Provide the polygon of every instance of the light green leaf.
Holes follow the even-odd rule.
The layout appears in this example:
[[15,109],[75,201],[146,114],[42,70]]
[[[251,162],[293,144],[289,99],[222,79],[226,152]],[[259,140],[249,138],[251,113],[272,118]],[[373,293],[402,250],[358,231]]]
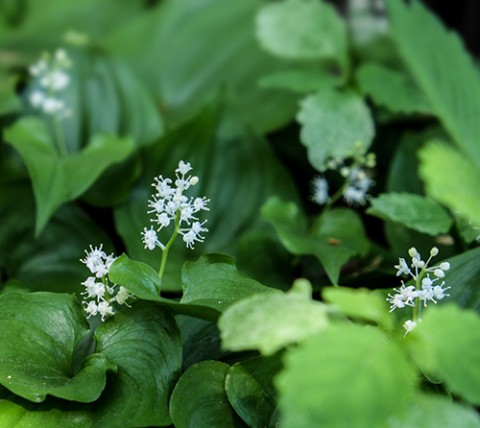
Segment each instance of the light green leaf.
[[93,354],[86,358],[79,370],[75,372],[72,364],[73,356],[78,344],[88,332],[88,326],[85,320],[83,309],[72,296],[54,293],[16,293],[12,292],[0,296],[0,383],[16,394],[34,402],[44,401],[47,394],[69,400],[84,402],[93,402],[99,397],[106,384],[106,370],[116,370],[115,364],[103,355]]
[[205,361],[189,367],[178,381],[172,393],[170,404],[170,412],[175,428],[210,428],[241,427],[245,426],[234,412],[228,401],[225,391],[225,379],[230,367],[224,363],[216,361]]
[[341,267],[352,257],[356,255],[363,255],[368,251],[369,243],[366,237],[361,220],[355,212],[349,209],[340,208],[330,210],[317,219],[316,230],[307,231],[306,219],[294,203],[282,201],[278,198],[270,198],[262,208],[262,216],[273,225],[283,245],[292,253],[298,255],[315,255],[322,264],[330,280],[334,284],[338,283]]
[[411,406],[401,417],[394,418],[388,421],[387,428],[411,428],[415,427],[428,428],[448,427],[463,428],[480,428],[480,418],[477,412],[472,408],[453,401],[449,398],[439,395],[418,394]]
[[124,310],[100,325],[94,334],[97,341],[96,352],[104,355],[118,366],[118,373],[111,378],[104,392],[93,408],[96,427],[114,426],[164,426],[171,423],[168,408],[169,396],[181,368],[182,354],[182,346],[178,327],[169,311],[150,303],[142,302],[134,304],[132,308]]
[[302,283],[296,283],[290,292],[286,293],[278,292],[265,295],[253,295],[234,304],[225,311],[220,318],[218,324],[221,333],[222,345],[225,349],[236,351],[258,349],[265,355],[270,355],[288,345],[299,342],[311,335],[326,328],[329,322],[327,316],[327,310],[324,304],[311,300],[311,285],[306,285]]
[[383,294],[379,292],[366,289],[355,289],[344,287],[326,287],[322,289],[322,296],[325,301],[333,305],[347,316],[375,322],[386,329],[391,329],[392,325],[392,318],[389,313],[385,298]]
[[186,262],[182,270],[182,285],[184,293],[180,303],[201,305],[213,308],[221,312],[237,301],[254,294],[261,293],[270,293],[275,292],[275,289],[270,288],[250,278],[245,277],[240,274],[235,266],[234,259],[228,256],[219,254],[209,254],[201,257],[198,261],[192,262]]
[[274,426],[278,421],[273,421],[271,417],[275,418],[276,399],[276,394],[272,383],[273,377],[281,368],[280,355],[277,354],[270,357],[258,357],[239,363],[234,364],[228,371],[225,382],[225,387],[228,398],[233,407],[239,415],[249,427],[269,427]]
[[121,139],[110,135],[98,135],[79,153],[61,157],[56,151],[46,126],[43,122],[34,118],[25,118],[20,120],[5,131],[4,137],[19,153],[25,163],[31,177],[34,191],[37,208],[36,225],[35,229],[37,237],[45,226],[51,216],[60,205],[79,196],[88,189],[106,168],[125,159],[133,150],[133,142],[128,138]]
[[289,59],[304,60],[335,59],[342,63],[346,61],[347,49],[347,34],[345,24],[339,16],[332,5],[314,0],[288,0],[266,5],[258,12],[256,26],[257,36],[263,48],[275,55]]
[[421,162],[420,167],[420,174],[425,183],[427,194],[433,198],[446,206],[452,211],[460,214],[465,217],[475,225],[480,225],[480,192],[478,186],[480,182],[480,170],[466,157],[452,147],[437,142],[433,142],[420,150],[419,154]]
[[371,97],[376,104],[386,108],[395,113],[404,113],[409,114],[413,113],[430,114],[431,108],[428,101],[422,93],[405,73],[387,68],[377,63],[364,63],[357,70],[355,76],[363,93]]
[[10,76],[2,72],[0,74],[0,116],[11,113],[15,113],[21,109],[21,103],[19,98],[17,97],[15,88],[18,80],[17,76]]
[[437,307],[429,307],[422,317],[422,321],[407,337],[407,343],[418,366],[427,374],[444,382],[448,389],[452,392],[459,395],[467,401],[476,405],[480,404],[480,352],[480,317],[471,310],[463,310],[453,304],[447,304]]
[[279,404],[282,417],[280,423],[283,428],[310,428],[315,426],[368,428],[384,426],[387,418],[403,410],[413,396],[415,385],[415,374],[401,348],[376,328],[345,324],[335,325],[301,343],[298,348],[288,350],[284,359],[285,369],[274,379],[279,393]]
[[[393,37],[410,71],[427,98],[432,108],[452,137],[476,167],[480,169],[480,151],[477,146],[480,139],[480,102],[480,79],[477,68],[466,52],[458,35],[448,31],[432,13],[418,1],[411,2],[408,6],[405,2],[394,0],[387,1],[390,14]],[[418,37],[419,28],[422,36]]]
[[452,224],[452,220],[446,210],[432,200],[422,196],[414,194],[402,193],[385,193],[371,200],[371,206],[368,208],[367,213],[383,219],[397,222],[407,227],[433,236],[448,232]]
[[296,118],[301,125],[300,140],[306,146],[309,160],[312,166],[319,171],[324,170],[327,159],[331,157],[343,159],[356,153],[356,145],[360,142],[365,150],[370,146],[374,135],[374,124],[369,109],[361,97],[352,92],[322,91],[304,98]]

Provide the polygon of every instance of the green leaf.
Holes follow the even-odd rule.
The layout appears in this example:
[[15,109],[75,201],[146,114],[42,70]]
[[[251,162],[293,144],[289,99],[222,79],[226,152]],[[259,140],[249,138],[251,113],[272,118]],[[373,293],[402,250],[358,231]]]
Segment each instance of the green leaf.
[[400,193],[385,193],[371,200],[371,205],[367,211],[367,213],[383,219],[397,222],[407,227],[433,236],[448,232],[452,224],[452,220],[446,210],[432,200],[416,194]]
[[405,73],[387,68],[377,63],[363,63],[357,70],[355,76],[363,93],[371,97],[376,104],[386,108],[393,112],[410,114],[414,113],[431,114],[431,108],[428,101],[422,93]]
[[25,163],[31,177],[37,206],[37,212],[35,232],[38,236],[52,215],[60,205],[77,197],[87,190],[106,168],[115,163],[123,160],[133,151],[133,142],[128,138],[122,139],[108,135],[96,136],[80,153],[61,158],[56,151],[48,131],[44,123],[34,118],[26,118],[20,120],[5,131],[4,136],[6,141],[16,148]]
[[339,311],[348,316],[374,322],[388,330],[392,328],[392,318],[389,312],[384,295],[379,292],[366,289],[355,289],[344,287],[326,287],[322,289],[322,296],[324,300],[340,310]]
[[17,76],[10,76],[2,72],[0,74],[0,116],[11,113],[15,113],[21,109],[21,103],[19,99],[16,94]]
[[225,379],[230,367],[225,363],[214,361],[205,361],[189,367],[178,381],[172,393],[170,404],[170,412],[175,428],[210,428],[243,427],[244,425],[235,413],[229,403],[225,391]]
[[429,428],[437,428],[441,426],[447,427],[464,428],[480,428],[480,418],[477,412],[472,408],[453,401],[449,398],[443,396],[437,395],[418,394],[410,408],[400,417],[390,420],[386,426],[389,428],[410,428],[414,427]]
[[315,255],[322,264],[330,280],[334,284],[338,283],[341,267],[352,257],[356,255],[363,255],[368,251],[369,243],[366,237],[361,220],[354,211],[342,208],[330,210],[317,219],[316,230],[307,231],[306,220],[294,203],[282,201],[278,198],[270,198],[262,208],[262,216],[273,225],[283,245],[292,253],[298,255]]
[[202,256],[199,260],[193,262],[186,262],[182,270],[182,286],[184,293],[180,303],[201,305],[213,308],[222,313],[228,307],[237,301],[254,294],[261,293],[270,293],[275,292],[275,289],[270,288],[250,278],[245,277],[240,274],[235,266],[234,259],[228,256],[220,254],[210,254]]
[[[480,80],[477,68],[466,52],[458,35],[448,31],[432,13],[418,1],[411,2],[408,6],[403,2],[389,0],[387,3],[390,14],[393,37],[411,73],[427,98],[432,108],[452,137],[476,167],[480,169],[480,152],[477,147],[480,139],[480,123],[478,119],[480,115]],[[421,27],[422,37],[418,37],[418,31]]]
[[374,135],[374,124],[369,110],[362,98],[352,92],[322,91],[304,98],[296,118],[301,125],[300,140],[306,146],[309,160],[312,166],[319,171],[325,170],[325,163],[330,157],[343,159],[353,155],[356,151],[356,147],[359,141],[365,150],[370,146]]
[[468,402],[476,405],[480,404],[480,352],[480,317],[473,311],[462,309],[452,304],[446,304],[439,307],[429,307],[422,316],[422,320],[407,338],[407,343],[418,366],[427,374],[444,382],[450,391],[461,396]]
[[72,296],[53,293],[16,293],[12,292],[0,296],[0,379],[0,383],[16,394],[34,402],[42,402],[47,394],[69,400],[84,402],[93,402],[98,398],[106,385],[106,370],[116,370],[116,366],[103,355],[93,354],[88,357],[76,373],[73,368],[72,361],[77,345],[88,332],[88,326],[85,320],[83,309]]
[[[437,142],[433,142],[420,150],[419,154],[421,162],[420,167],[420,174],[425,183],[427,194],[436,200],[448,207],[451,211],[459,213],[475,224],[473,225],[480,225],[480,193],[478,190],[478,184],[480,181],[480,170],[471,162],[472,158],[468,158],[463,155],[452,147]],[[449,170],[449,174],[441,173]]]
[[276,396],[272,381],[274,375],[280,371],[281,367],[280,355],[274,355],[270,357],[258,357],[239,363],[234,364],[228,371],[225,382],[225,387],[228,398],[234,409],[249,427],[264,427],[275,426],[276,421],[272,421],[276,406],[275,396]]
[[299,342],[311,335],[328,327],[327,309],[324,305],[311,299],[311,285],[300,282],[297,282],[289,293],[278,292],[265,295],[253,295],[234,304],[225,311],[220,318],[218,324],[221,333],[222,345],[225,349],[236,351],[258,349],[265,355],[271,355],[287,345]]
[[132,308],[119,312],[96,329],[95,336],[97,341],[96,352],[104,355],[118,366],[118,374],[112,377],[100,399],[96,402],[93,410],[96,426],[165,426],[171,423],[168,408],[169,397],[174,383],[180,372],[182,356],[182,346],[178,327],[169,311],[149,302],[135,303]]
[[370,428],[384,426],[387,418],[401,411],[412,398],[415,386],[415,374],[401,348],[394,342],[389,340],[378,328],[346,325],[333,325],[324,331],[308,339],[296,348],[288,351],[284,359],[285,369],[274,379],[279,393],[279,404],[282,417],[280,423],[284,428],[309,428],[314,426]]
[[342,65],[347,59],[347,33],[344,21],[339,16],[332,5],[314,0],[288,0],[281,2],[266,5],[261,8],[257,16],[256,29],[258,38],[262,47],[273,54],[283,58],[299,60],[337,59]]

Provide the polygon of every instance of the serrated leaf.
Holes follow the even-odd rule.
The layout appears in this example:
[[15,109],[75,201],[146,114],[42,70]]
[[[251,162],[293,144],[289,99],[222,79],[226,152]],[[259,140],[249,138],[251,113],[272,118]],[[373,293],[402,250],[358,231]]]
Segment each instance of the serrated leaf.
[[32,181],[37,208],[36,224],[35,231],[38,236],[52,215],[60,205],[79,196],[90,187],[103,171],[111,165],[124,160],[133,150],[133,142],[128,138],[120,138],[109,135],[99,135],[94,137],[89,144],[79,153],[62,157],[58,154],[45,124],[39,120],[31,117],[21,119],[5,131],[4,138],[9,143],[18,151],[28,170]]
[[433,236],[448,232],[452,224],[452,220],[447,211],[434,201],[425,197],[419,195],[406,193],[386,193],[370,200],[371,206],[368,208],[367,213],[386,220],[397,222],[407,227]]
[[403,410],[413,396],[415,385],[415,373],[401,349],[396,343],[390,340],[378,329],[353,325],[332,325],[328,329],[308,339],[297,348],[287,351],[284,360],[285,369],[274,380],[279,393],[279,404],[282,417],[280,423],[284,428],[309,428],[314,426],[370,428],[384,425],[387,418]]
[[430,114],[431,108],[428,101],[406,74],[399,71],[393,70],[376,63],[364,63],[357,70],[355,76],[363,93],[371,97],[376,104],[385,107],[391,111],[397,113],[404,113],[409,114],[413,113]]
[[113,426],[165,426],[171,422],[168,410],[169,396],[181,368],[182,354],[182,345],[178,327],[169,311],[155,304],[144,302],[139,302],[114,316],[97,328],[95,335],[97,341],[96,352],[104,355],[118,366],[118,373],[111,378],[104,392],[93,408],[96,427]]
[[422,316],[422,320],[407,338],[407,343],[418,366],[426,373],[444,382],[448,389],[452,392],[459,395],[467,401],[476,405],[480,404],[480,352],[480,317],[471,310],[462,309],[452,304],[445,304],[438,307],[429,307]]
[[311,286],[307,286],[305,290],[297,289],[303,284],[299,283],[289,293],[285,294],[280,291],[266,295],[253,295],[234,304],[225,311],[220,318],[218,324],[221,334],[223,348],[233,351],[238,351],[258,349],[265,355],[271,355],[287,345],[299,342],[311,335],[326,328],[329,322],[327,318],[327,310],[324,304],[311,300]]
[[257,36],[263,48],[275,55],[289,59],[303,60],[336,59],[341,63],[346,62],[347,38],[346,26],[333,7],[329,4],[313,0],[287,0],[285,1],[266,5],[261,8],[257,16],[256,25]]
[[79,342],[88,332],[88,326],[85,320],[83,308],[77,303],[73,296],[53,293],[16,293],[12,292],[0,296],[0,383],[16,394],[34,402],[44,401],[47,394],[69,400],[84,402],[93,402],[99,397],[106,384],[106,371],[116,370],[115,364],[103,355],[93,354],[86,358],[78,371],[74,372],[72,364],[74,353]]
[[324,300],[338,308],[340,312],[348,316],[374,322],[387,329],[392,328],[392,317],[390,316],[384,295],[376,291],[365,289],[355,289],[344,287],[326,287],[322,289],[322,296]]
[[[466,52],[458,35],[445,29],[438,19],[424,6],[418,0],[408,4],[395,0],[387,1],[390,14],[393,37],[409,69],[426,96],[432,108],[450,134],[476,167],[480,169],[480,152],[477,147],[480,139],[480,102],[480,78],[475,64]],[[421,27],[421,37],[418,37],[418,31]]]
[[374,135],[374,124],[369,110],[362,98],[352,92],[322,91],[304,98],[297,116],[297,120],[301,125],[300,137],[301,141],[307,148],[308,159],[313,167],[319,171],[324,170],[326,161],[331,157],[343,159],[356,153],[357,144],[360,142],[365,150],[370,146]]
[[283,245],[292,253],[298,255],[315,255],[322,264],[330,280],[334,284],[338,283],[341,267],[352,257],[356,255],[363,255],[368,251],[369,243],[366,237],[361,220],[354,211],[342,208],[330,210],[317,219],[317,226],[316,230],[307,231],[306,219],[294,203],[282,201],[278,198],[270,198],[262,208],[262,216],[273,225]]
[[[432,142],[419,151],[419,156],[421,161],[420,168],[420,174],[426,185],[426,191],[429,196],[445,205],[453,211],[460,214],[465,217],[475,225],[480,225],[480,193],[478,189],[478,184],[480,181],[480,170],[475,167],[471,160],[452,147],[436,142]],[[449,170],[449,174],[442,173]]]
[[172,420],[176,428],[212,428],[241,427],[245,426],[234,412],[228,401],[225,391],[225,379],[229,369],[227,364],[216,361],[205,361],[189,367],[178,381],[171,396],[170,409]]

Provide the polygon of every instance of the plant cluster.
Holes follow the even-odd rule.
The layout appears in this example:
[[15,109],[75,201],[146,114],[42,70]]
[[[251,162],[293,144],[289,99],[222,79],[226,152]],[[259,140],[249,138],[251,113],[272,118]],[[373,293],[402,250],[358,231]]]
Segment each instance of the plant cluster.
[[0,428],[251,427],[314,428],[319,427],[397,428],[480,427],[480,302],[479,285],[480,79],[477,68],[457,35],[447,30],[419,0],[348,1],[342,11],[326,0],[236,1],[165,0],[157,2],[46,0],[39,2],[0,2],[0,370]]

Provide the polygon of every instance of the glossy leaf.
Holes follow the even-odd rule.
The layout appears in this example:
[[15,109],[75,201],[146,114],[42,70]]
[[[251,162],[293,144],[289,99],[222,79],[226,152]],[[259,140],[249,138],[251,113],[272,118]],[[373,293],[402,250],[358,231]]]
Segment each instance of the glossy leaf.
[[95,137],[86,148],[80,153],[61,158],[56,151],[52,140],[44,123],[34,118],[25,118],[17,122],[5,132],[5,138],[19,153],[25,163],[31,177],[34,191],[37,209],[36,225],[35,230],[37,236],[41,232],[53,213],[64,203],[77,197],[89,188],[92,184],[107,167],[126,158],[133,151],[133,142],[129,139],[120,139],[116,137],[104,135]]
[[478,406],[480,402],[480,355],[478,351],[480,344],[480,317],[471,310],[462,310],[453,304],[446,304],[439,307],[429,307],[422,316],[422,320],[408,337],[408,344],[415,360],[418,365],[426,374],[434,377],[444,382],[448,389],[452,392],[459,395],[467,401]]
[[73,356],[78,344],[88,332],[83,309],[72,296],[50,293],[16,293],[12,292],[0,296],[0,362],[0,382],[16,394],[34,402],[42,402],[47,394],[70,400],[85,402],[93,402],[99,397],[106,384],[106,370],[116,370],[115,364],[103,355],[95,354],[88,356],[78,371],[74,372],[72,365]]
[[369,214],[374,215],[383,219],[397,222],[407,227],[433,236],[448,232],[452,224],[452,220],[446,210],[432,200],[419,195],[404,193],[385,193],[371,200],[371,205],[367,212]]
[[225,391],[225,379],[230,367],[224,363],[216,361],[205,361],[189,367],[178,381],[172,393],[170,404],[170,412],[173,423],[177,428],[212,428],[241,427],[245,426],[234,412],[228,401]]
[[354,211],[342,208],[330,210],[317,219],[316,230],[307,231],[306,219],[295,204],[283,201],[278,198],[270,198],[262,209],[262,216],[273,225],[283,245],[292,253],[298,255],[315,255],[322,264],[330,280],[334,284],[338,283],[341,267],[352,257],[356,255],[363,255],[368,251],[369,245],[365,235],[361,221]]
[[304,98],[296,118],[301,125],[300,140],[306,146],[309,160],[312,166],[319,171],[324,170],[326,161],[331,157],[343,159],[356,153],[356,145],[360,142],[365,149],[369,148],[374,135],[374,125],[368,108],[361,97],[352,92],[322,91]]
[[360,428],[367,428],[385,425],[387,418],[401,412],[413,397],[415,385],[415,374],[401,348],[394,342],[390,340],[378,329],[345,324],[332,326],[302,343],[298,348],[289,350],[284,359],[285,368],[277,377],[275,383],[279,393],[279,404],[282,417],[280,423],[285,428],[297,428],[317,426],[339,427],[352,426]]
[[271,355],[287,345],[299,342],[315,333],[328,327],[327,310],[324,305],[311,299],[311,286],[300,282],[295,284],[291,291],[287,293],[278,292],[266,295],[255,295],[246,298],[234,304],[223,313],[219,320],[218,325],[221,333],[222,345],[225,349],[236,351],[259,349],[264,355]]

